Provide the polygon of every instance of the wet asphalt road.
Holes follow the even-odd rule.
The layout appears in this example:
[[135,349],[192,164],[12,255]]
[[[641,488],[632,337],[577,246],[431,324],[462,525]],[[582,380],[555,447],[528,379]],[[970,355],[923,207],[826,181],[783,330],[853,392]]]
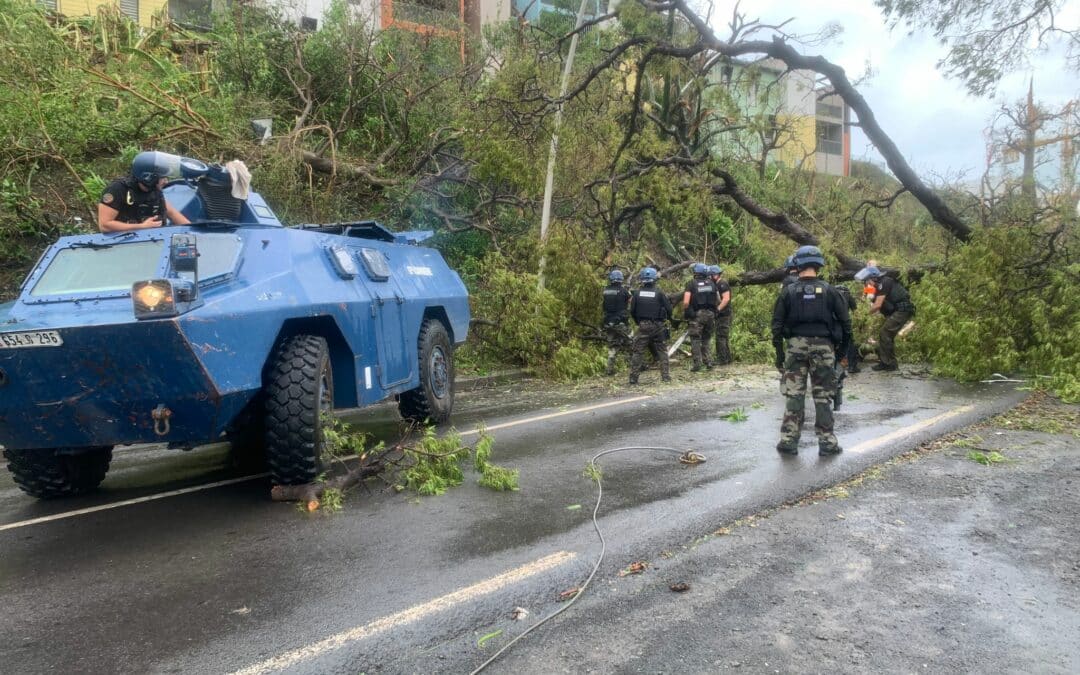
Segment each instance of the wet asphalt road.
[[[963,385],[865,373],[849,381],[847,403],[837,418],[837,433],[847,453],[819,460],[811,429],[797,458],[782,459],[774,452],[782,406],[773,375],[760,370],[685,378],[673,385],[627,390],[605,384],[561,392],[543,384],[519,383],[460,396],[454,421],[458,429],[509,424],[495,431],[495,461],[521,470],[520,492],[494,493],[478,487],[470,470],[465,485],[440,497],[417,499],[374,482],[349,494],[340,514],[309,514],[267,500],[268,484],[260,479],[38,523],[31,520],[232,478],[223,447],[208,447],[185,453],[157,448],[120,448],[101,492],[77,500],[43,503],[24,497],[5,474],[0,480],[0,669],[6,672],[277,672],[462,672],[484,660],[481,650],[448,654],[442,646],[491,624],[517,606],[529,607],[534,619],[554,606],[558,592],[577,586],[594,561],[598,546],[589,519],[596,488],[580,475],[589,458],[599,450],[630,445],[660,445],[703,452],[709,461],[691,468],[647,450],[605,458],[602,520],[609,551],[600,576],[712,531],[725,522],[827,485],[925,440],[1011,406],[1023,396],[1000,385]],[[394,441],[396,412],[387,405],[351,416],[362,427]],[[749,419],[734,423],[719,416],[741,407]]]

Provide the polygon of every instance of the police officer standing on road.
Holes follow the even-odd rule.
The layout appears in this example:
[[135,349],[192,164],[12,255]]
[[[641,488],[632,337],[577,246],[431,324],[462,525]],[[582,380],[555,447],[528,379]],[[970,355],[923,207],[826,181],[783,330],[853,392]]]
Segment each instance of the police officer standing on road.
[[691,342],[691,348],[693,360],[692,372],[699,372],[703,367],[711,370],[712,366],[709,354],[719,303],[719,295],[715,286],[708,276],[708,265],[696,263],[692,266],[693,278],[686,286],[682,300],[683,315],[689,322],[688,331]]
[[775,304],[772,322],[773,344],[776,350],[776,366],[782,372],[781,389],[787,400],[777,450],[785,454],[796,454],[805,412],[806,379],[809,374],[815,408],[815,429],[818,439],[820,455],[838,454],[842,451],[833,432],[833,417],[831,402],[836,383],[835,353],[845,348],[851,339],[851,324],[847,305],[838,293],[818,277],[818,272],[825,264],[821,250],[814,246],[802,246],[793,255],[799,277],[782,291]]
[[896,280],[885,275],[878,267],[871,265],[856,273],[855,278],[861,281],[868,280],[875,286],[874,300],[870,310],[871,314],[880,313],[886,318],[879,332],[877,351],[879,362],[871,368],[876,371],[894,371],[898,369],[898,362],[895,355],[895,338],[906,323],[914,317],[915,307],[908,290]]
[[638,376],[642,369],[644,352],[647,347],[654,351],[659,361],[663,382],[671,382],[665,334],[665,322],[672,317],[672,305],[666,294],[655,285],[658,277],[657,269],[650,267],[645,267],[638,276],[642,286],[631,294],[630,313],[638,328],[632,342],[631,369],[628,383],[633,385],[638,383]]
[[732,356],[730,350],[729,339],[733,317],[731,305],[731,286],[722,279],[723,269],[717,265],[711,265],[709,269],[709,274],[720,298],[716,320],[715,335],[715,345],[718,365],[729,365],[732,361]]
[[156,160],[156,152],[141,152],[133,159],[131,175],[114,181],[107,186],[98,205],[98,229],[104,233],[160,227],[165,224],[165,218],[174,225],[189,224],[189,220],[179,211],[170,205],[164,197],[162,189],[168,178],[165,170]]
[[624,276],[620,270],[613,270],[608,274],[609,283],[603,291],[603,331],[608,347],[608,357],[605,375],[609,376],[614,375],[616,358],[620,351],[624,351],[630,346],[630,335],[628,305],[631,297],[629,291],[623,286]]

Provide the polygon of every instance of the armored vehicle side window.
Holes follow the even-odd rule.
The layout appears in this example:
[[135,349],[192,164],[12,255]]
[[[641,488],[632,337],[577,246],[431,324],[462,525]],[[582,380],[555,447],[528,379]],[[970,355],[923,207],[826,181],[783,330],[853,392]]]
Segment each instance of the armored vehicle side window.
[[389,279],[390,275],[390,269],[386,259],[382,252],[376,249],[366,248],[360,249],[360,257],[370,278],[375,281],[385,281]]
[[231,274],[237,265],[242,246],[242,241],[240,237],[234,234],[212,233],[198,233],[196,242],[199,253],[198,261],[200,282],[207,282]]
[[31,292],[31,296],[69,295],[129,291],[134,282],[157,277],[165,245],[161,240],[109,245],[103,248],[85,247],[63,249],[55,255]]

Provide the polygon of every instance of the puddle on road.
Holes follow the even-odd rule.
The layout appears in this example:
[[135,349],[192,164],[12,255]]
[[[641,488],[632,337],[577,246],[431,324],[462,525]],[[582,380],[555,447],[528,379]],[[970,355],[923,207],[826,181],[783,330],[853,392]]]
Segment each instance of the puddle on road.
[[[541,539],[566,532],[590,522],[596,495],[595,484],[583,478],[568,480],[551,490],[515,493],[518,500],[511,505],[503,503],[497,515],[476,519],[451,541],[444,550],[455,562],[486,556],[534,543]],[[603,465],[603,498],[599,515],[601,519],[628,510],[677,498],[698,487],[744,473],[750,466],[715,465],[711,472],[707,466],[690,467],[646,453],[634,459],[622,458],[630,463]],[[657,513],[656,518],[679,517],[678,513]],[[484,512],[483,505],[477,505],[476,512]],[[572,505],[581,505],[576,509],[567,509]]]

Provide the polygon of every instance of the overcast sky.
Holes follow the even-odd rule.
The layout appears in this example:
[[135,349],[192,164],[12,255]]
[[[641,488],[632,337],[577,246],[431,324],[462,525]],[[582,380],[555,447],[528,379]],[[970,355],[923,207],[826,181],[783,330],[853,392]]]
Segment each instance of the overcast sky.
[[[967,180],[977,180],[985,164],[985,145],[983,133],[1001,102],[1026,97],[1028,77],[1034,72],[1036,100],[1059,107],[1071,98],[1080,97],[1080,82],[1074,73],[1064,72],[1064,60],[1046,55],[1024,73],[1016,73],[1003,81],[994,99],[980,99],[969,96],[958,81],[946,79],[934,66],[946,52],[931,35],[907,35],[904,29],[889,31],[872,0],[755,0],[741,3],[749,18],[759,18],[765,23],[776,23],[788,18],[796,19],[789,27],[793,33],[811,33],[834,21],[842,26],[844,32],[826,44],[805,49],[809,53],[818,53],[843,67],[851,78],[863,72],[868,61],[876,74],[860,89],[886,133],[890,135],[917,171],[955,178],[959,172],[967,171]],[[852,158],[882,160],[858,129],[853,130]],[[734,2],[719,0],[712,22],[723,38]],[[1072,2],[1058,17],[1060,25],[1080,24],[1080,2]]]

